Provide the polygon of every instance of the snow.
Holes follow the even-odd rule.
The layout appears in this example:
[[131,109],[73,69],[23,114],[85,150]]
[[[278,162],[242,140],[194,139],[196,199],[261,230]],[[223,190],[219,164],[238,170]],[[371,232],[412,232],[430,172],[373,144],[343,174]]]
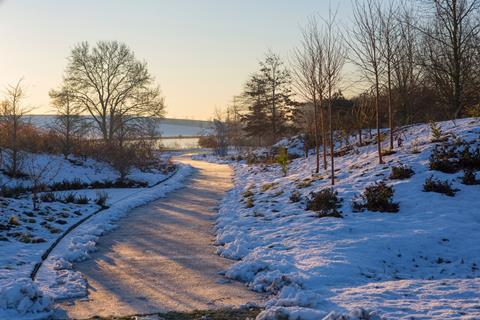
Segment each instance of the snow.
[[[0,319],[43,319],[51,313],[50,305],[54,298],[65,296],[79,296],[85,294],[86,283],[80,274],[73,271],[71,262],[88,258],[88,252],[94,250],[96,241],[101,234],[113,228],[115,222],[133,208],[165,196],[169,192],[180,187],[185,177],[191,173],[191,167],[178,164],[176,173],[168,172],[164,168],[154,169],[144,172],[137,169],[133,170],[127,178],[138,181],[145,181],[151,187],[137,188],[86,189],[67,191],[58,191],[53,193],[59,198],[69,193],[90,198],[89,204],[64,203],[57,201],[40,204],[40,211],[32,210],[31,196],[27,194],[16,199],[10,198],[0,198],[1,211],[0,224]],[[107,164],[89,159],[85,161],[68,161],[59,156],[45,155],[28,155],[36,165],[42,166],[48,162],[54,164],[48,167],[49,171],[44,180],[48,183],[77,180],[88,183],[106,180],[114,181],[117,177],[116,172]],[[45,262],[34,283],[29,276],[37,263],[41,261],[41,257],[50,245],[71,226],[95,212],[99,212],[64,238]],[[29,180],[14,179],[1,175],[3,185],[14,186],[21,183],[25,186],[31,185]],[[107,194],[108,209],[100,211],[101,207],[94,203],[99,192]]]
[[[402,129],[403,146],[394,154],[385,157],[385,165],[379,165],[374,144],[358,148],[344,156],[336,158],[337,182],[335,189],[343,200],[342,205],[343,219],[331,218],[317,218],[314,212],[305,210],[305,199],[310,193],[330,186],[328,173],[313,174],[315,156],[296,159],[290,163],[288,176],[283,177],[279,166],[257,165],[249,166],[243,162],[221,161],[230,162],[235,171],[235,186],[223,200],[216,225],[218,253],[227,258],[238,260],[226,273],[227,277],[244,281],[252,290],[268,292],[272,295],[259,319],[273,319],[275,315],[288,315],[290,319],[334,319],[343,315],[349,319],[362,318],[357,314],[368,313],[370,317],[443,319],[480,318],[479,268],[480,260],[480,210],[479,185],[468,186],[461,184],[459,178],[463,173],[448,174],[428,170],[428,160],[433,146],[429,125],[417,125]],[[400,211],[396,213],[364,212],[356,213],[351,210],[351,201],[369,185],[384,179],[395,189],[394,200],[400,204]],[[464,119],[441,123],[442,131],[466,140],[480,142],[480,119]],[[450,180],[458,191],[455,197],[422,192],[423,182],[432,175],[437,178]],[[410,165],[415,172],[411,178],[404,180],[388,180],[392,165]],[[246,208],[244,193],[249,190],[253,193],[253,207]],[[288,199],[294,190],[300,192],[303,200],[294,204]],[[282,145],[295,148],[283,140]],[[210,155],[203,159],[215,161]]]

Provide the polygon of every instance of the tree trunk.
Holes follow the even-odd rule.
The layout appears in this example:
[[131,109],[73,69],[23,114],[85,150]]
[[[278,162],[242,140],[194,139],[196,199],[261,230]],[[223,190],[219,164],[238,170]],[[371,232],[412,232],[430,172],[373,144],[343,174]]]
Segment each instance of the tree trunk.
[[317,107],[317,103],[316,94],[314,90],[313,98],[314,116],[314,134],[316,158],[316,166],[315,173],[319,174],[320,158],[319,144],[318,133],[318,124]]
[[335,146],[334,138],[332,122],[332,101],[331,88],[329,88],[329,101],[328,105],[329,111],[329,121],[330,141],[330,148],[331,168],[331,184],[334,185],[335,183],[335,179],[334,158],[334,144]]
[[377,142],[379,164],[383,164],[382,153],[381,144],[380,127],[379,106],[379,94],[380,96],[379,87],[379,80],[378,71],[376,71],[375,74],[375,86],[376,94],[375,99],[376,119]]

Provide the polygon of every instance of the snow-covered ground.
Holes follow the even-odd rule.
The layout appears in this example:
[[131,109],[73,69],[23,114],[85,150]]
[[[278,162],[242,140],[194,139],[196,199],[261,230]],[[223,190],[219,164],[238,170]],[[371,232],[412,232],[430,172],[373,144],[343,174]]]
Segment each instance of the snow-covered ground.
[[[331,312],[350,315],[349,319],[367,319],[366,314],[375,314],[390,319],[480,319],[480,185],[465,185],[460,182],[461,172],[450,174],[428,170],[429,157],[434,146],[429,125],[418,125],[402,129],[403,146],[397,149],[397,153],[385,157],[385,165],[378,164],[375,144],[364,146],[335,159],[337,183],[335,189],[343,200],[341,209],[343,218],[318,218],[313,211],[306,211],[306,199],[312,192],[331,187],[328,173],[312,174],[315,167],[315,157],[299,158],[290,162],[288,175],[284,178],[278,165],[248,165],[243,162],[231,162],[235,172],[235,186],[222,202],[216,226],[218,254],[239,261],[226,271],[226,276],[246,282],[253,290],[270,292],[271,297],[259,319],[321,319]],[[383,180],[394,188],[394,201],[399,203],[400,209],[398,213],[352,212],[351,200],[372,183]],[[472,142],[477,149],[480,143],[480,119],[464,119],[440,124],[443,132]],[[454,197],[422,191],[424,181],[432,175],[443,180],[449,180],[458,191]],[[389,180],[391,168],[400,164],[410,166],[416,173],[406,180]],[[289,198],[294,191],[298,191],[302,201],[292,203]],[[214,157],[198,155],[204,159],[216,162]]]
[[[53,192],[57,200],[39,203],[39,210],[33,210],[31,194],[27,193],[17,198],[0,198],[1,213],[0,217],[0,319],[41,319],[49,315],[52,299],[85,294],[85,283],[79,274],[71,270],[71,262],[86,258],[95,245],[97,239],[102,233],[111,229],[114,222],[133,208],[162,197],[167,193],[181,186],[184,179],[191,171],[191,167],[180,165],[176,172],[172,166],[163,166],[146,172],[135,169],[129,174],[128,179],[144,182],[148,187],[92,189],[93,188]],[[107,164],[91,160],[82,162],[65,160],[61,157],[46,155],[29,155],[35,165],[43,168],[45,163],[49,163],[43,182],[51,186],[54,182],[77,181],[88,184],[105,181],[115,181],[119,175]],[[40,262],[45,251],[70,227],[82,219],[96,212],[99,212],[64,238],[47,259],[40,270],[36,282],[32,282],[30,276],[36,264]],[[27,179],[13,179],[1,174],[1,185],[10,187],[20,184],[27,187],[33,183]],[[61,201],[71,193],[78,199],[84,197],[89,200],[84,204]],[[95,202],[99,195],[107,195],[106,204],[109,208],[104,208]]]

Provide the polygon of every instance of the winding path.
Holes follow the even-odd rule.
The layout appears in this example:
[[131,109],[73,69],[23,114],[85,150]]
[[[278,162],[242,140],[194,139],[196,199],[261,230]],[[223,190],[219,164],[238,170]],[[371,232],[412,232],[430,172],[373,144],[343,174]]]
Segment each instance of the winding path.
[[192,160],[184,156],[175,160],[193,165],[197,170],[186,182],[185,187],[170,194],[167,198],[156,201],[132,211],[128,216],[121,220],[117,229],[101,238],[97,246],[99,250],[92,255],[92,259],[75,264],[75,268],[84,274],[89,284],[89,294],[87,299],[82,299],[58,305],[64,317],[81,319],[96,316],[116,316],[171,311],[191,311],[195,309],[210,309],[241,305],[250,301],[261,301],[261,296],[247,289],[243,284],[227,280],[218,273],[225,269],[233,262],[215,255],[213,228],[215,213],[213,208],[231,186],[231,169],[226,165],[213,164]]

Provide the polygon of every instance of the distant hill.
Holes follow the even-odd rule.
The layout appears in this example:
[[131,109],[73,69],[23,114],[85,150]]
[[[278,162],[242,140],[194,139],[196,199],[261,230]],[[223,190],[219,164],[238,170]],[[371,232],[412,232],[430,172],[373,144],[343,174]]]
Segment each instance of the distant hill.
[[[197,136],[205,134],[205,132],[212,128],[213,124],[211,121],[199,120],[181,119],[165,118],[160,121],[160,124],[158,129],[163,137],[192,136]],[[43,128],[48,128],[53,122],[56,116],[52,115],[28,115],[26,117],[29,122],[38,127]],[[86,118],[90,118],[90,116],[85,116]]]

